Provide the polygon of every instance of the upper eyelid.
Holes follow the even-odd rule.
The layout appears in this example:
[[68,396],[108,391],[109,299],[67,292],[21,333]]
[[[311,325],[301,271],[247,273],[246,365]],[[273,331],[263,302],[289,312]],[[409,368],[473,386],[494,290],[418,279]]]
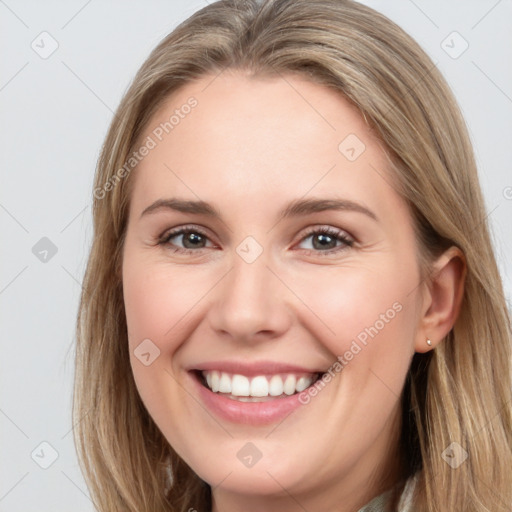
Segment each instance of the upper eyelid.
[[176,236],[183,234],[187,232],[197,232],[211,240],[212,237],[208,234],[208,230],[199,226],[191,225],[184,225],[184,226],[168,229],[163,232],[159,237],[159,239],[163,239]]
[[319,224],[308,228],[306,228],[305,232],[301,234],[302,237],[310,235],[320,231],[325,231],[332,232],[333,235],[345,236],[355,241],[355,237],[348,232],[347,230],[340,228],[328,225],[323,224]]

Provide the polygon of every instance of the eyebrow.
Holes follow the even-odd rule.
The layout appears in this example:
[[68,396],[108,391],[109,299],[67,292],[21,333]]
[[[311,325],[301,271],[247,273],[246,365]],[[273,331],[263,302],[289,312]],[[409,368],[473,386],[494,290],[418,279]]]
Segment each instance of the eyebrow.
[[[278,221],[288,218],[306,215],[330,210],[339,211],[354,211],[365,215],[378,222],[378,218],[375,213],[366,207],[356,202],[346,199],[334,199],[324,198],[314,199],[298,199],[292,201],[279,213]],[[159,199],[146,208],[142,213],[140,217],[163,210],[169,210],[192,214],[203,215],[217,219],[222,220],[221,214],[214,206],[207,202],[200,200],[186,200],[175,198],[169,198],[167,199]]]

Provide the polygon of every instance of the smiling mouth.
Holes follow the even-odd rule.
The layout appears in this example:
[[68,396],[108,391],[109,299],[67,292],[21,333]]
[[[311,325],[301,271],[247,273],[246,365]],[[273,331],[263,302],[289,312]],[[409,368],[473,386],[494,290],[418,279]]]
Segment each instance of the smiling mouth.
[[193,371],[201,384],[215,394],[224,396],[233,400],[244,402],[263,402],[271,400],[287,398],[302,392],[314,384],[323,375],[319,373],[308,374],[294,373],[284,373],[269,375],[248,376],[215,370],[207,370],[201,371]]

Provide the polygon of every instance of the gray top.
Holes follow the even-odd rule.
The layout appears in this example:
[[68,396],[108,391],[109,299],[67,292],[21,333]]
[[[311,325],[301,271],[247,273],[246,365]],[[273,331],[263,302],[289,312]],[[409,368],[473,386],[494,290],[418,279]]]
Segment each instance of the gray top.
[[[416,480],[416,476],[409,478],[406,484],[398,506],[398,512],[412,512],[412,496]],[[391,496],[391,490],[389,490],[375,498],[357,512],[381,512],[385,511],[385,506],[390,498]]]

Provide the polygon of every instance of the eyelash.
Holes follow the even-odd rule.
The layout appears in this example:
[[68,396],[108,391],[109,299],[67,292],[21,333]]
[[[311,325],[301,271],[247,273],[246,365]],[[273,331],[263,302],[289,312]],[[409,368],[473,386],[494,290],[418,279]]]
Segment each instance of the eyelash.
[[[326,256],[346,250],[354,245],[354,240],[345,235],[343,231],[330,227],[322,227],[318,228],[312,228],[300,239],[302,241],[314,235],[326,235],[335,238],[343,243],[343,245],[332,249],[325,250],[303,249],[308,255],[313,253],[316,255]],[[209,238],[206,233],[197,227],[193,226],[188,226],[163,234],[158,241],[158,245],[169,245],[170,251],[182,254],[191,254],[196,253],[205,248],[193,249],[173,247],[169,243],[170,239],[180,235],[193,233],[198,234],[207,239]]]

